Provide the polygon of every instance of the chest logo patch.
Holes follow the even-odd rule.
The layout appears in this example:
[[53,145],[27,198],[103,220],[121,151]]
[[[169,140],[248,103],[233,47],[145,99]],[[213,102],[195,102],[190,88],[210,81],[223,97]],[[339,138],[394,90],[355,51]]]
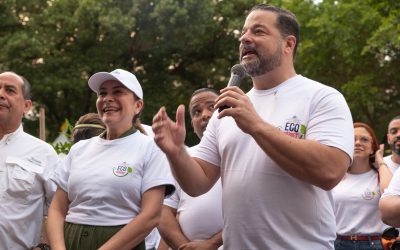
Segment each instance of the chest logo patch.
[[113,167],[113,174],[118,177],[123,177],[127,175],[133,171],[132,167],[128,166],[129,165],[125,162],[119,164],[115,167]]
[[377,193],[368,189],[366,189],[362,195],[362,198],[365,200],[372,200],[377,194]]
[[286,120],[284,125],[282,129],[284,133],[292,137],[300,139],[304,139],[305,137],[306,131],[306,127],[296,115],[291,118]]

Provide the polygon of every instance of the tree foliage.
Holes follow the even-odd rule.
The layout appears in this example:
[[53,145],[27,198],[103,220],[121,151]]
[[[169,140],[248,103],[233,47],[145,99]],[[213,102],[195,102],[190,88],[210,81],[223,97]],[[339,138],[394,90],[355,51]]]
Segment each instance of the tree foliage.
[[[27,77],[33,87],[33,94],[36,107],[45,106],[49,141],[57,135],[61,123],[67,118],[72,122],[76,121],[82,114],[95,111],[95,96],[87,86],[87,79],[95,72],[123,68],[134,72],[143,86],[145,106],[141,121],[150,125],[153,116],[161,106],[166,106],[169,114],[174,118],[176,108],[179,103],[187,104],[192,91],[201,87],[223,88],[228,80],[231,66],[238,62],[238,40],[245,16],[250,8],[260,1],[246,0],[153,0],[100,0],[0,0],[0,71],[11,70]],[[296,63],[297,72],[301,74],[336,88],[344,94],[351,108],[354,120],[366,122],[372,125],[380,136],[384,134],[388,119],[397,114],[400,106],[399,90],[400,14],[400,3],[389,0],[382,1],[374,0],[326,0],[320,3],[301,0],[275,0],[268,3],[289,9],[296,14],[301,24],[301,38]],[[27,120],[24,125],[30,133],[38,135],[38,121]],[[189,116],[187,116],[188,145],[198,142],[190,127]],[[243,86],[246,91],[252,86],[249,78]]]

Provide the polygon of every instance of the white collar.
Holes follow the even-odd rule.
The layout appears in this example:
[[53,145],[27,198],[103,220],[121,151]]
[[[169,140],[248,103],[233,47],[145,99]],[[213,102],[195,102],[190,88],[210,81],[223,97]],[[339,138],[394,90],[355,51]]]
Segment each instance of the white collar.
[[1,140],[0,139],[0,144],[1,144],[5,143],[3,144],[7,145],[17,137],[18,135],[19,134],[23,132],[23,128],[21,123],[20,126],[14,131],[8,134],[5,134]]

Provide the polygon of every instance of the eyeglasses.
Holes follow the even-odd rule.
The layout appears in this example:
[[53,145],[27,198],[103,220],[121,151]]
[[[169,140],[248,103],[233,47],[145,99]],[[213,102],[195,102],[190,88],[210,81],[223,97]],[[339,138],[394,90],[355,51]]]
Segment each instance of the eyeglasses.
[[360,142],[360,143],[365,144],[369,143],[373,140],[367,137],[355,137],[354,140],[356,143],[358,139]]

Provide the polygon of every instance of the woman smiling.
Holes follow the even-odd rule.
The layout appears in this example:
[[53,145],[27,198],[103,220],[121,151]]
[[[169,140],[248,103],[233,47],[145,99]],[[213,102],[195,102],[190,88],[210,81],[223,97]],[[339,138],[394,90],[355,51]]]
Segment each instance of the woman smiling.
[[145,249],[144,239],[158,223],[164,196],[170,194],[174,189],[173,185],[174,181],[166,158],[151,138],[139,132],[142,128],[133,124],[137,124],[144,105],[142,88],[134,75],[124,70],[118,69],[111,72],[99,72],[89,78],[89,87],[98,95],[96,103],[98,113],[107,128],[100,136],[78,142],[71,149],[65,160],[64,166],[56,171],[53,180],[57,183],[58,187],[49,210],[48,230],[52,232],[50,238],[51,249]]

